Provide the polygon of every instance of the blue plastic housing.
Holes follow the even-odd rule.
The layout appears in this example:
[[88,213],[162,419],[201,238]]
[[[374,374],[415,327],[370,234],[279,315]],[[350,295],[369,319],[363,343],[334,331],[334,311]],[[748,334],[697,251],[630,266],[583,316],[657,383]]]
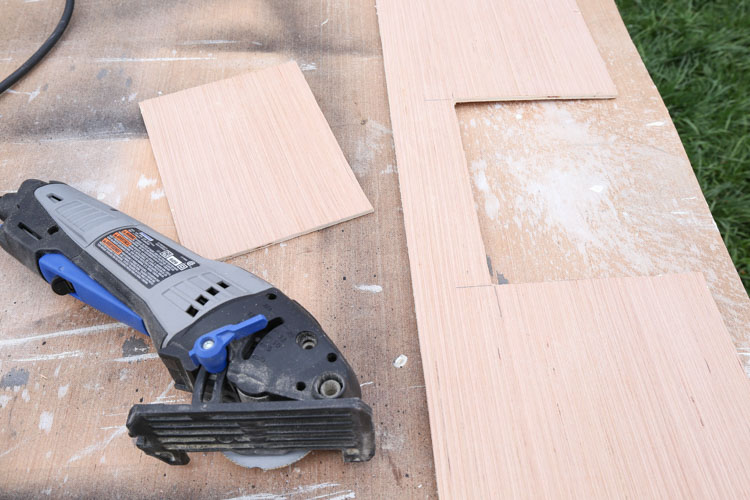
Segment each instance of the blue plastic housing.
[[38,262],[39,268],[45,280],[50,283],[58,276],[73,284],[74,291],[70,295],[81,301],[144,334],[149,335],[141,317],[89,276],[65,256],[53,253],[42,256]]

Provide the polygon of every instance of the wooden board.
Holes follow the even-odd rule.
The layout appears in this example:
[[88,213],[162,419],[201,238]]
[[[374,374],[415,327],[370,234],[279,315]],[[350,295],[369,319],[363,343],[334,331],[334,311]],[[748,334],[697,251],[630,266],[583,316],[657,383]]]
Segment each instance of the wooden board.
[[[15,189],[27,176],[67,181],[175,238],[176,234],[138,106],[138,101],[289,61],[298,61],[316,99],[367,197],[376,213],[232,259],[232,263],[263,276],[306,306],[318,318],[358,373],[364,398],[376,415],[377,454],[368,464],[343,464],[338,453],[314,453],[290,468],[265,473],[240,469],[218,455],[196,455],[186,468],[171,467],[138,453],[125,433],[114,435],[131,405],[140,401],[181,401],[185,395],[169,387],[170,377],[159,360],[132,357],[154,353],[148,341],[126,329],[98,329],[112,321],[71,299],[50,295],[48,285],[0,253],[0,276],[15,287],[0,289],[0,339],[29,338],[28,342],[0,346],[0,378],[19,368],[29,374],[25,386],[0,387],[1,490],[9,497],[80,496],[95,498],[160,498],[177,496],[222,499],[246,496],[291,498],[353,496],[357,499],[437,497],[421,355],[419,350],[401,204],[375,7],[369,0],[351,2],[236,0],[200,2],[134,0],[126,4],[81,0],[66,36],[35,71],[0,99],[0,191]],[[512,210],[497,221],[480,218],[481,233],[495,270],[514,282],[622,274],[645,258],[670,266],[654,273],[701,269],[744,361],[750,361],[748,300],[715,227],[701,223],[711,215],[693,177],[687,195],[691,213],[702,225],[684,233],[679,245],[665,244],[686,228],[675,215],[656,211],[645,232],[620,213],[632,211],[625,195],[610,198],[613,211],[587,210],[585,219],[594,227],[631,232],[638,238],[648,231],[670,228],[661,245],[644,245],[638,254],[624,254],[618,245],[604,245],[587,260],[546,258],[564,231],[541,223],[527,228],[538,235],[535,245],[516,248],[503,241],[505,218],[514,223]],[[623,151],[660,149],[680,158],[665,171],[660,161],[630,163],[642,172],[626,186],[657,205],[672,203],[672,192],[662,189],[678,171],[680,180],[693,176],[679,139],[611,0],[578,0],[581,10],[618,89],[618,98],[596,115],[604,127],[619,131],[617,146]],[[483,103],[458,106],[462,137],[469,163],[486,161],[490,188],[500,197],[500,188],[492,183],[498,154],[514,157],[527,153],[529,131],[516,140],[500,139],[492,125],[513,130],[494,106]],[[61,4],[9,0],[2,11],[8,30],[0,30],[0,72],[8,74],[42,42],[59,18]],[[568,133],[564,119],[534,129],[534,139]],[[592,100],[564,103],[574,119],[586,122]],[[516,102],[497,105],[514,109],[508,118],[532,116],[535,103]],[[587,151],[607,167],[608,143],[587,142]],[[55,413],[49,434],[38,428],[43,412]],[[409,356],[406,366],[396,369],[392,362],[400,353]],[[380,293],[358,289],[362,284],[383,287]],[[562,159],[581,148],[559,148]],[[72,352],[81,356],[53,359],[55,355]],[[481,192],[474,200],[483,212]],[[664,126],[643,126],[660,120]]]
[[[493,219],[493,226],[480,226],[477,211],[496,214],[500,206],[497,193],[504,191],[502,182],[489,186],[479,163],[468,168],[454,105],[457,101],[512,100],[523,98],[606,97],[608,85],[592,90],[592,82],[602,84],[597,71],[575,91],[576,78],[565,79],[563,70],[550,80],[545,78],[552,70],[516,75],[501,44],[476,51],[489,54],[495,65],[481,63],[473,51],[478,45],[471,40],[475,29],[486,39],[496,10],[519,24],[524,45],[515,50],[527,55],[550,41],[550,33],[582,33],[571,27],[541,31],[533,22],[535,9],[552,9],[541,2],[501,2],[502,7],[480,1],[465,3],[436,23],[431,3],[421,11],[416,5],[382,0],[378,4],[390,104],[421,349],[424,361],[434,454],[439,491],[448,496],[496,496],[481,486],[497,471],[493,457],[487,458],[486,448],[503,453],[486,426],[476,431],[464,422],[486,422],[487,415],[501,414],[502,401],[477,401],[473,404],[452,403],[445,385],[473,373],[468,379],[478,386],[491,387],[498,360],[487,346],[462,350],[459,358],[450,352],[456,336],[465,348],[476,329],[471,319],[493,305],[482,302],[470,309],[455,290],[489,284],[496,280],[490,252],[502,262],[502,249],[516,243],[509,239],[511,221]],[[536,150],[528,145],[570,132],[570,120],[559,120],[546,129],[542,120],[493,151],[499,162],[521,156],[534,159]],[[536,238],[528,253],[538,257],[533,263],[524,258],[530,269],[537,265],[550,274],[560,274],[543,254],[567,234],[574,238],[583,218],[577,218],[559,234],[549,235],[538,227],[525,228]],[[568,50],[565,56],[548,62],[542,57],[524,59],[532,69],[536,63],[580,68],[577,77],[589,71],[580,52]],[[534,189],[516,189],[514,198],[508,198],[506,216],[512,220],[512,208],[520,204],[534,210]],[[629,62],[629,72],[622,73],[620,83],[636,99],[642,95],[645,84],[633,89],[629,79],[634,66],[642,72],[642,64]],[[603,40],[615,28],[622,30],[621,20],[611,16],[607,19],[595,18]],[[562,26],[578,16],[574,4],[560,4],[573,11],[567,16],[559,14],[545,22]],[[483,143],[481,132],[464,131],[464,143]],[[509,124],[494,124],[485,118],[485,136]],[[625,35],[614,45],[635,51]],[[682,164],[679,171],[696,184],[688,165]],[[606,150],[608,137],[591,145],[592,149]],[[630,180],[626,172],[622,182],[648,186],[644,179]],[[617,267],[603,263],[601,272],[616,273]],[[638,140],[627,136],[632,150],[639,147]],[[607,61],[617,60],[619,50],[607,54]],[[517,91],[513,84],[528,85],[526,93]],[[544,83],[558,82],[559,90],[544,87]],[[446,433],[457,437],[449,447],[446,443]],[[431,53],[429,46],[442,43],[442,49]],[[558,38],[552,45],[564,46],[566,41]],[[575,272],[587,272],[584,264],[577,266]],[[534,43],[533,34],[547,39]],[[497,335],[499,331],[488,329],[487,335]],[[747,307],[747,296],[738,308]],[[523,179],[525,172],[519,168],[518,177]],[[719,236],[713,227],[713,243]],[[533,104],[517,103],[522,109]],[[585,109],[586,103],[571,104]],[[594,45],[586,33],[586,44]],[[486,251],[485,240],[493,245]],[[548,187],[554,194],[557,185]],[[499,143],[488,141],[490,148]],[[615,11],[610,3],[607,12]]]
[[454,102],[525,99],[613,97],[617,92],[574,0],[547,1],[543,0],[473,0],[459,3],[449,0],[411,1],[378,0],[377,5],[387,74],[390,80],[398,67],[401,91],[430,100],[445,100]]
[[[0,288],[0,340],[26,340],[0,346],[0,378],[20,370],[28,374],[25,384],[0,383],[0,497],[180,498],[226,499],[240,497],[303,499],[436,497],[435,476],[402,217],[375,8],[369,0],[342,3],[239,0],[200,2],[134,0],[126,4],[80,0],[66,36],[41,64],[9,94],[0,95],[0,191],[13,190],[27,177],[66,181],[176,239],[176,233],[137,101],[296,60],[360,185],[376,212],[229,260],[269,281],[306,307],[316,317],[357,373],[365,402],[374,409],[377,453],[369,463],[345,464],[338,452],[316,452],[290,467],[268,472],[240,468],[219,454],[192,454],[190,465],[174,468],[141,453],[122,430],[128,410],[135,403],[189,401],[189,395],[171,387],[171,378],[146,337],[124,327],[108,327],[112,320],[71,299],[55,296],[44,281],[0,252],[0,278],[13,286]],[[4,6],[0,43],[0,72],[8,70],[42,42],[58,20],[62,3],[11,1]],[[392,363],[402,353],[409,363],[398,369]],[[47,423],[52,418],[49,433],[39,427],[43,414]]]
[[611,100],[481,103],[460,104],[456,107],[481,234],[487,254],[488,271],[494,283],[519,283],[603,277],[652,275],[701,271],[744,363],[746,372],[750,377],[750,301],[719,233],[669,113],[641,60],[635,57],[636,50],[612,1],[579,0],[583,14],[618,90],[618,98]]
[[372,212],[373,208],[362,191],[296,62],[287,63],[141,102],[140,106],[181,243],[208,258],[223,259],[288,239]]
[[466,327],[442,338],[440,349],[424,350],[427,386],[442,402],[433,423],[434,448],[447,460],[436,457],[440,496],[447,498],[747,498],[750,493],[750,451],[750,425],[750,384],[700,273],[644,278],[622,278],[463,288],[452,291],[452,311]]
[[[483,241],[476,215],[470,180],[454,106],[457,100],[475,100],[568,97],[612,97],[616,90],[573,2],[562,2],[554,9],[541,0],[532,2],[475,0],[461,4],[380,0],[377,4],[399,176],[422,357],[431,359],[441,351],[445,336],[468,331],[453,307],[454,287],[490,284]],[[434,384],[435,376],[459,377],[460,368],[426,363],[426,376],[432,433],[439,488],[444,492],[450,491],[448,469],[449,454],[438,445],[445,420],[443,399]],[[547,11],[555,13],[554,18],[544,16],[546,30],[531,19]],[[549,46],[568,48],[555,59],[547,58]],[[467,437],[461,460],[470,460],[471,439]],[[502,41],[507,32],[517,34]],[[436,44],[441,47],[437,52],[430,49]]]

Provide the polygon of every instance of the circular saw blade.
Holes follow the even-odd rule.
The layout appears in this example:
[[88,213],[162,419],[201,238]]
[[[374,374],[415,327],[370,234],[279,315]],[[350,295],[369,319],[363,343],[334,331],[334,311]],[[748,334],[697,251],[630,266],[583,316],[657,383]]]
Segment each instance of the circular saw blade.
[[304,458],[311,450],[300,450],[281,455],[245,455],[230,451],[224,451],[223,454],[231,461],[237,465],[247,468],[258,468],[266,471],[281,468],[292,464]]

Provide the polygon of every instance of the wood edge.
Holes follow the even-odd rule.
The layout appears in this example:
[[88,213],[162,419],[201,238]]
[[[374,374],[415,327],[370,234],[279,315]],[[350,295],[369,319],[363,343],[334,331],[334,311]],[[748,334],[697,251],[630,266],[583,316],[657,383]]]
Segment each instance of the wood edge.
[[[324,229],[335,226],[341,223],[345,222],[367,215],[374,213],[374,208],[369,209],[344,218],[338,219],[332,222],[328,223],[297,233],[254,247],[231,254],[227,256],[205,254],[204,257],[215,260],[224,261],[237,257],[278,244],[288,241],[292,239]],[[195,251],[200,255],[202,255],[199,251]]]
[[215,85],[219,85],[232,80],[241,78],[258,73],[275,70],[277,70],[287,65],[293,64],[301,74],[302,73],[296,60],[291,59],[289,60],[278,64],[256,69],[244,70],[237,74],[198,85],[182,89],[166,94],[139,101],[139,106],[141,109],[141,113],[143,113],[143,104],[146,103],[153,106],[153,101],[156,101],[165,99],[180,93],[187,92]]

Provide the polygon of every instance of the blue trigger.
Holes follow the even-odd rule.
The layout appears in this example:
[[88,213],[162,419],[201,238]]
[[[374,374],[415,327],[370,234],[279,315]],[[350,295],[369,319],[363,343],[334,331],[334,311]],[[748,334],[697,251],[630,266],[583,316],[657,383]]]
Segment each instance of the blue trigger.
[[57,277],[65,279],[74,287],[70,295],[121,322],[147,335],[148,333],[141,317],[89,276],[71,261],[61,254],[46,254],[38,260],[39,268],[45,280],[50,283]]
[[196,339],[193,348],[189,353],[191,360],[197,365],[203,365],[209,373],[220,373],[227,367],[227,347],[229,343],[236,339],[242,338],[262,330],[267,326],[268,322],[264,315],[259,314],[242,322],[235,324],[226,325],[203,335]]

